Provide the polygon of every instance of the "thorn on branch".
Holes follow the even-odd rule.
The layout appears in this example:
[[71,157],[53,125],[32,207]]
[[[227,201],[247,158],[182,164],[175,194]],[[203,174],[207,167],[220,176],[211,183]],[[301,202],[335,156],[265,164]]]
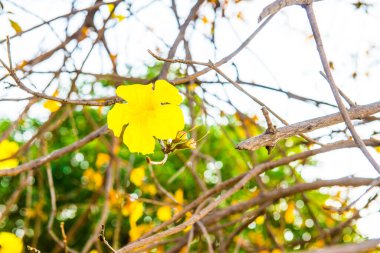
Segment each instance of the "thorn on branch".
[[[266,129],[265,133],[268,134],[273,134],[277,133],[277,129],[275,125],[274,126],[270,118],[269,113],[266,107],[265,106],[261,109],[262,111],[264,116],[267,123],[268,128]],[[269,145],[265,146],[268,152],[268,154],[270,154],[272,150],[275,146],[275,142],[273,145]]]

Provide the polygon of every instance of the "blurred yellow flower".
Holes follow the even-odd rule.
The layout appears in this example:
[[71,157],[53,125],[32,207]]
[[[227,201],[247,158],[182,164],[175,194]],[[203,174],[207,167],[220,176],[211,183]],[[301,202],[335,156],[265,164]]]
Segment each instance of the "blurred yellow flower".
[[21,253],[23,250],[23,244],[22,240],[15,235],[15,234],[7,232],[0,232],[0,253]]
[[129,232],[130,240],[130,241],[134,241],[138,239],[144,234],[153,228],[151,224],[142,224],[137,226],[138,225],[131,226],[131,228]]
[[[187,221],[192,217],[192,213],[188,212],[185,214],[186,219],[185,217],[185,221]],[[190,230],[192,227],[192,225],[188,226],[182,231],[186,232],[190,231]]]
[[84,183],[88,189],[92,190],[96,190],[100,188],[102,186],[103,182],[103,176],[100,172],[96,171],[95,171],[91,168],[87,168],[89,169],[86,169],[82,176]]
[[[47,109],[51,112],[55,112],[56,111],[61,107],[61,103],[53,100],[48,100],[43,103],[43,107]],[[58,95],[58,90],[56,90],[53,95],[53,97],[57,97]]]
[[123,192],[117,190],[111,189],[109,192],[108,196],[111,207],[119,209],[124,201],[124,196]]
[[171,207],[167,206],[163,206],[159,208],[158,208],[157,212],[157,216],[159,220],[164,221],[165,221],[169,220],[172,216],[172,212]]
[[143,180],[145,176],[145,169],[141,167],[133,169],[131,171],[130,177],[130,181],[137,186],[141,186],[143,182]]
[[264,223],[265,219],[264,215],[260,215],[262,216],[257,217],[255,221],[257,225],[262,225]]
[[295,206],[294,202],[292,202],[288,204],[288,207],[285,213],[285,222],[289,224],[295,223],[294,222],[295,216],[294,214],[295,210]]
[[148,194],[152,196],[155,196],[157,193],[157,189],[155,185],[153,184],[143,184],[141,187],[142,192],[146,194]]
[[6,140],[2,140],[4,141],[0,142],[0,170],[5,169],[7,169],[15,167],[18,165],[18,160],[13,158],[12,159],[2,160],[8,158],[15,154],[18,150],[19,148],[17,143]]
[[104,164],[108,164],[110,160],[110,158],[109,154],[103,153],[98,153],[97,156],[95,166],[98,168],[102,167]]
[[156,253],[165,253],[165,249],[163,245],[161,245],[157,247],[157,249]]
[[129,207],[129,219],[131,226],[136,224],[139,218],[140,219],[142,217],[144,209],[143,203],[138,201],[132,201],[134,202],[130,202]]
[[189,247],[186,246],[182,247],[179,251],[179,253],[184,253],[188,252],[188,248]]
[[90,253],[98,253],[98,251],[94,249],[89,252]]
[[176,191],[174,196],[176,201],[180,204],[183,204],[184,200],[184,194],[182,189],[181,188]]
[[175,138],[178,131],[184,129],[184,118],[183,113],[179,106],[182,101],[182,98],[177,89],[165,80],[157,80],[153,90],[153,84],[143,85],[138,84],[130,85],[123,85],[118,87],[116,91],[117,95],[127,101],[127,104],[116,103],[114,107],[109,112],[107,116],[108,127],[113,131],[115,136],[120,137],[124,126],[127,126],[124,131],[123,136],[123,141],[128,147],[131,152],[139,152],[143,154],[149,154],[154,152],[155,142],[155,138],[166,140]]

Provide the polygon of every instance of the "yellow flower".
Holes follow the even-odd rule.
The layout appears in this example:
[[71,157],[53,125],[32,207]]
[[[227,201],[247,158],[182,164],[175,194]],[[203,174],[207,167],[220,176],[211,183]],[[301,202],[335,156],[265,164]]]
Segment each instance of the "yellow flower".
[[108,196],[111,207],[116,208],[118,208],[117,209],[121,207],[124,200],[124,196],[123,192],[118,191],[113,189],[112,188],[109,192],[109,196]]
[[157,247],[157,249],[156,253],[165,253],[165,249],[163,245],[161,245]]
[[171,208],[168,206],[163,206],[159,208],[158,208],[157,212],[157,216],[159,220],[163,221],[167,221],[167,220],[171,219],[172,215]]
[[110,160],[110,158],[109,154],[103,153],[98,153],[96,160],[96,163],[95,164],[97,168],[99,168],[103,166],[104,164],[108,164]]
[[155,185],[153,184],[143,184],[141,187],[141,189],[144,194],[148,194],[152,196],[155,196],[157,194],[157,190]]
[[[185,221],[187,221],[192,217],[192,213],[188,212],[185,214],[186,219],[185,217]],[[188,226],[182,231],[186,232],[190,231],[190,230],[192,227],[192,225]]]
[[285,222],[289,224],[290,224],[294,223],[295,215],[294,216],[295,208],[295,204],[292,202],[288,204],[288,207],[285,213]]
[[[54,112],[58,110],[61,106],[61,103],[53,100],[48,100],[43,103],[43,107],[47,109],[52,112]],[[58,95],[58,90],[56,90],[53,95],[53,97],[57,97]]]
[[96,171],[95,171],[91,168],[87,168],[89,169],[86,169],[82,176],[84,183],[87,187],[88,189],[92,190],[96,190],[100,188],[102,186],[103,182],[103,176],[100,172]]
[[130,225],[133,226],[133,225],[135,226],[137,222],[143,215],[144,207],[142,202],[136,201],[134,201],[130,203],[129,208],[129,213],[130,213],[129,217]]
[[120,137],[123,127],[126,126],[123,136],[123,141],[128,147],[131,152],[139,152],[143,154],[149,154],[154,152],[155,142],[154,137],[163,140],[174,139],[178,131],[184,129],[184,117],[179,105],[183,100],[177,89],[165,80],[159,80],[155,82],[154,90],[152,84],[144,85],[137,84],[131,85],[123,85],[118,87],[116,91],[117,95],[127,101],[127,105],[118,103],[109,111],[107,118],[108,127],[113,131],[115,136]]
[[137,186],[141,186],[143,182],[143,180],[145,176],[145,172],[144,168],[139,167],[141,168],[136,168],[131,170],[130,179],[131,182]]
[[184,194],[182,189],[181,188],[176,191],[174,196],[176,201],[180,204],[183,204],[184,200]]
[[262,215],[258,217],[257,217],[255,221],[257,225],[262,225],[264,223],[265,219],[266,218]]
[[153,228],[151,224],[140,224],[142,225],[137,225],[131,226],[129,233],[130,239],[130,241],[135,241],[141,237],[141,235],[145,234],[146,233]]
[[12,233],[6,232],[0,232],[0,253],[21,253],[23,250],[23,244],[22,240]]
[[18,160],[13,158],[13,159],[2,160],[8,158],[15,154],[18,150],[18,148],[19,148],[17,143],[6,140],[5,140],[1,142],[0,143],[0,170],[5,169],[7,169],[15,167],[18,165]]

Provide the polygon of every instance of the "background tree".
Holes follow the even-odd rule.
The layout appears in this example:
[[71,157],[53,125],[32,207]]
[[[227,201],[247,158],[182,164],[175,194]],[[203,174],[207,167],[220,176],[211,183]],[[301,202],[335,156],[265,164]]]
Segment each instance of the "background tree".
[[[69,1],[70,9],[50,18],[25,8],[19,1],[3,0],[1,6],[1,24],[14,30],[13,35],[1,41],[4,50],[1,56],[1,106],[15,113],[21,111],[14,120],[3,118],[0,122],[0,247],[0,252],[15,239],[10,233],[15,233],[32,252],[264,252],[312,251],[323,247],[320,252],[375,252],[380,239],[368,239],[360,233],[355,222],[365,214],[362,210],[379,210],[378,177],[368,178],[347,175],[343,178],[307,180],[301,172],[311,166],[317,169],[315,155],[348,148],[358,148],[377,175],[380,171],[373,147],[377,146],[379,101],[358,105],[336,85],[332,72],[336,67],[334,61],[327,58],[313,9],[313,5],[329,5],[328,1],[314,4],[311,0],[278,0],[259,11],[259,24],[247,18],[250,1],[100,1]],[[319,65],[310,70],[322,76],[321,81],[330,85],[329,95],[335,99],[330,100],[297,92],[247,80],[247,62],[240,57],[277,16],[287,12],[292,4],[304,7],[292,9],[307,16],[303,21],[312,29],[305,43],[314,41],[311,47],[323,69],[319,74]],[[157,80],[167,80],[177,88],[184,99],[181,105],[187,126],[172,139],[156,141],[156,153],[147,156],[132,152],[107,127],[107,113],[125,100],[114,93],[117,87],[138,84],[158,84]],[[271,96],[283,95],[304,105],[318,108],[324,113],[312,119],[300,109],[289,114],[300,114],[300,122],[291,124],[272,107]],[[248,24],[249,34],[239,43],[227,41],[234,37],[224,29],[230,24],[237,35],[242,27]],[[364,2],[344,3],[357,12],[371,14],[372,5]],[[353,78],[372,74],[371,68],[350,73]],[[376,44],[363,54],[376,55]],[[352,189],[362,187],[360,196],[353,197]],[[301,75],[296,68],[293,75]],[[168,118],[167,125],[175,119]],[[356,129],[364,129],[359,135]],[[130,126],[126,125],[120,135]]]

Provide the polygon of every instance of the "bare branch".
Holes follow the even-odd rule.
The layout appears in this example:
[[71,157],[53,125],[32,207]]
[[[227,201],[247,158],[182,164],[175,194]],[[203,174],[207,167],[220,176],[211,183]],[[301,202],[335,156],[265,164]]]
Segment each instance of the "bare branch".
[[353,244],[351,244],[333,246],[321,249],[309,251],[303,251],[301,252],[297,251],[300,253],[349,253],[366,252],[378,248],[380,244],[380,239],[373,239],[362,242]]
[[[291,125],[278,128],[276,133],[272,134],[265,133],[261,135],[254,137],[248,139],[239,143],[236,148],[239,149],[251,150],[255,150],[263,146],[269,146],[273,145],[280,140],[286,138],[308,132],[318,129],[337,124],[343,122],[343,116],[339,113],[329,115],[308,120],[297,123]],[[371,104],[366,105],[358,106],[347,111],[350,118],[355,119],[360,119],[371,115],[380,112],[380,102],[376,102]]]

